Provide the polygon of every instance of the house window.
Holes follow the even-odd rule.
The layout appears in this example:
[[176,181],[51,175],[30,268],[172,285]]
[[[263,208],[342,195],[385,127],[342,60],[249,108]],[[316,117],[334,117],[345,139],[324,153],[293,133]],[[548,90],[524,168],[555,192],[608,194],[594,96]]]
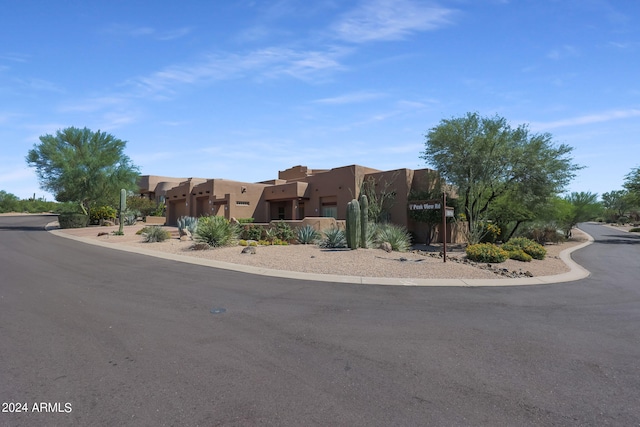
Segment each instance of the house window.
[[337,219],[337,205],[324,205],[322,206],[321,215],[323,217],[332,217]]
[[250,204],[250,202],[248,201],[236,201],[236,206],[249,206]]
[[285,218],[285,207],[283,206],[279,206],[278,209],[278,219],[280,220],[284,220]]

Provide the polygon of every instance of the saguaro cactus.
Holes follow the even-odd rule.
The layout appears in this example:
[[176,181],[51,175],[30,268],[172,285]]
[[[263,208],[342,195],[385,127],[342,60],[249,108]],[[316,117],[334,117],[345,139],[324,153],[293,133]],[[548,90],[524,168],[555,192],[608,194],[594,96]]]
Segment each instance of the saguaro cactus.
[[360,233],[361,229],[360,220],[360,207],[359,202],[355,199],[347,204],[346,234],[347,236],[347,244],[350,249],[357,249],[360,241]]
[[363,194],[359,197],[360,213],[360,225],[361,229],[360,234],[360,246],[363,248],[367,248],[367,239],[369,223],[368,213],[368,209],[369,205],[367,196]]

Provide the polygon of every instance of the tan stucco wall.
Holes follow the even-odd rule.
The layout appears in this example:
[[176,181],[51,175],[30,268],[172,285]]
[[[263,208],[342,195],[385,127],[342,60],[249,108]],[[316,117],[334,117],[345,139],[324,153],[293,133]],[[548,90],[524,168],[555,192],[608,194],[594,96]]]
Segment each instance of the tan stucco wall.
[[[306,217],[322,217],[322,203],[335,203],[338,220],[345,220],[347,203],[354,198],[358,198],[361,184],[365,180],[372,177],[378,184],[378,189],[396,192],[390,211],[390,221],[420,234],[423,225],[409,221],[407,207],[410,191],[432,189],[438,172],[428,169],[413,170],[405,168],[387,171],[383,171],[358,165],[350,165],[327,170],[311,170],[304,166],[298,166],[279,172],[279,179],[254,183],[248,183],[222,179],[210,179],[192,178],[182,181],[166,192],[167,196],[167,225],[174,225],[180,216],[220,215],[226,218],[254,218],[255,222],[264,223],[279,219],[279,214],[284,212],[284,219],[292,221],[302,220]],[[172,182],[166,177],[152,178],[148,175],[146,183],[161,182]]]

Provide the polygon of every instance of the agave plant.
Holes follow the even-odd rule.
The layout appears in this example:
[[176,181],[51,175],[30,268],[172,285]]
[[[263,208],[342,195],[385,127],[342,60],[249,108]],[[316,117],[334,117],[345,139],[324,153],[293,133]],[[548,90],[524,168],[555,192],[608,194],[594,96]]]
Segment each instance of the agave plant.
[[324,237],[320,243],[320,246],[324,248],[345,248],[347,244],[345,234],[343,230],[336,228],[331,228],[323,231]]
[[313,244],[321,238],[320,232],[316,231],[314,227],[308,224],[302,227],[301,227],[296,230],[297,238],[298,242],[302,244]]

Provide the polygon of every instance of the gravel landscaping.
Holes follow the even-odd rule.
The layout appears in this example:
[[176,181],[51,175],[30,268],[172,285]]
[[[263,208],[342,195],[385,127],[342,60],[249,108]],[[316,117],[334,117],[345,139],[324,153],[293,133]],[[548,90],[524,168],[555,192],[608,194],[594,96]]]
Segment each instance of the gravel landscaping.
[[[323,249],[315,245],[257,246],[255,254],[241,254],[243,247],[237,246],[211,249],[203,251],[195,251],[190,249],[193,243],[175,238],[159,243],[144,243],[141,236],[135,234],[144,224],[125,227],[125,236],[118,236],[111,234],[119,227],[92,227],[81,229],[67,229],[62,232],[80,237],[98,240],[106,244],[122,245],[178,255],[202,258],[236,264],[279,270],[285,270],[309,273],[388,278],[455,279],[496,279],[527,276],[532,277],[548,276],[566,272],[571,269],[559,258],[560,252],[587,240],[586,234],[579,230],[574,230],[572,238],[566,243],[546,245],[547,257],[543,260],[535,260],[528,262],[509,260],[499,264],[491,265],[491,269],[485,264],[471,265],[465,262],[465,255],[462,247],[455,245],[447,250],[448,261],[444,263],[437,247],[418,247],[410,252],[394,252],[388,253],[379,249]],[[164,227],[171,231],[176,231],[176,227]]]

